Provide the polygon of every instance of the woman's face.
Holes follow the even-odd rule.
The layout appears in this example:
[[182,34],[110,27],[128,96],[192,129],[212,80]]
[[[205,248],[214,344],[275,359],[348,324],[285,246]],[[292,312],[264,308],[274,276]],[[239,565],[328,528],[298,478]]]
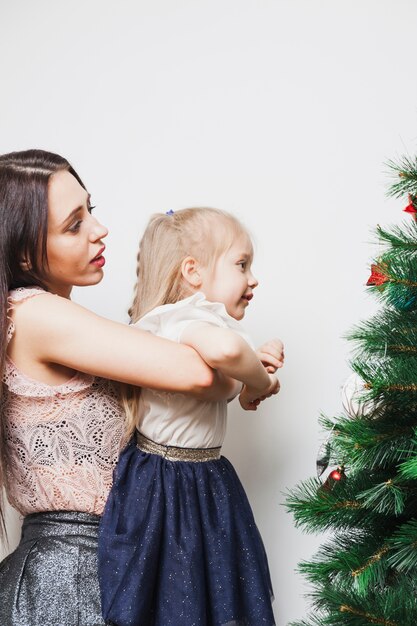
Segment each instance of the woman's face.
[[88,193],[68,171],[60,171],[53,175],[50,180],[48,193],[48,220],[47,253],[48,263],[45,283],[50,291],[64,297],[69,297],[73,286],[84,286],[96,284],[102,279],[105,260],[102,255],[105,248],[102,240],[108,233],[107,229],[96,220],[91,213]]

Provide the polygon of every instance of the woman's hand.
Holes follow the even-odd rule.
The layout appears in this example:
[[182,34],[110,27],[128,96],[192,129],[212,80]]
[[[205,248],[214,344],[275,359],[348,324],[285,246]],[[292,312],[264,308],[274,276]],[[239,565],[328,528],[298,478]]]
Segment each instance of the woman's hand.
[[283,367],[284,361],[284,347],[282,341],[276,338],[268,341],[261,346],[255,351],[259,359],[266,369],[268,373],[275,373],[277,369]]

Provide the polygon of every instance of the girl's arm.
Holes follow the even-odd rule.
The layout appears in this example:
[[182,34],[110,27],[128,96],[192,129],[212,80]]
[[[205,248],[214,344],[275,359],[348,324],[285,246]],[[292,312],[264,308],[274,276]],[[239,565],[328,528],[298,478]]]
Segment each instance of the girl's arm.
[[197,322],[188,326],[182,333],[181,342],[193,347],[211,367],[234,379],[241,381],[251,390],[252,396],[265,396],[273,392],[277,386],[275,377],[268,373],[255,352],[242,337],[230,329],[216,326],[206,322]]
[[17,330],[14,336],[14,343],[20,345],[20,363],[36,364],[40,368],[56,364],[87,373],[135,385],[159,389],[189,393],[205,398],[225,397],[230,393],[228,383],[220,378],[216,381],[217,389],[213,387],[214,373],[193,349],[187,346],[157,337],[138,328],[107,320],[64,298],[45,293],[24,301],[14,306],[13,319]]

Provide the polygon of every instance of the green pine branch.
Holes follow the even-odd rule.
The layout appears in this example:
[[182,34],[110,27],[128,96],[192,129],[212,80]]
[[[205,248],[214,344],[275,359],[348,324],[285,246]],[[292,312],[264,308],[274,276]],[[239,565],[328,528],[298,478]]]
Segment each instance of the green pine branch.
[[401,226],[395,225],[388,229],[377,226],[376,232],[379,243],[383,243],[397,253],[401,252],[408,253],[412,253],[417,252],[417,224],[414,220],[412,221],[404,222]]
[[413,576],[417,579],[417,519],[411,519],[400,526],[393,534],[388,543],[391,549],[388,558],[388,563],[397,570]]
[[361,472],[356,475],[349,475],[338,483],[330,479],[328,483],[323,484],[317,479],[312,478],[302,482],[287,493],[286,506],[293,515],[297,526],[302,526],[305,532],[313,532],[330,530],[335,528],[339,531],[352,528],[365,529],[370,525],[378,525],[382,528],[391,528],[397,524],[396,515],[393,511],[388,495],[386,502],[386,508],[382,514],[379,510],[377,505],[365,501],[358,496],[374,485],[374,487],[389,480],[389,474],[380,473],[370,476],[368,472]]
[[345,465],[349,464],[356,471],[368,470],[372,471],[383,470],[394,467],[410,458],[417,455],[417,443],[413,438],[415,428],[417,424],[417,411],[414,415],[414,418],[411,423],[396,423],[395,414],[385,415],[384,419],[380,419],[381,412],[377,413],[379,419],[374,419],[375,412],[370,412],[370,414],[353,419],[346,417],[339,418],[336,427],[332,420],[322,417],[320,421],[327,429],[332,430],[331,455],[329,463],[334,465],[341,463]]
[[374,359],[368,358],[367,361],[358,359],[352,363],[352,367],[357,374],[363,379],[369,392],[367,397],[375,401],[386,402],[396,402],[397,406],[407,406],[410,402],[414,405],[417,405],[417,359],[398,359],[388,357],[384,360]]
[[350,532],[335,536],[332,540],[322,545],[312,561],[301,563],[299,569],[306,577],[309,582],[315,585],[322,585],[326,579],[328,584],[334,584],[339,588],[347,589],[351,586],[359,593],[365,593],[376,586],[383,588],[389,567],[388,558],[391,546],[387,546],[385,536],[377,533],[374,535],[354,529]]
[[393,197],[401,197],[407,194],[413,194],[417,193],[417,157],[412,157],[404,156],[400,161],[396,162],[392,160],[388,160],[387,164],[395,178],[395,181],[388,190],[387,195]]
[[[417,452],[408,459],[399,464],[399,473],[404,479],[409,480],[417,480]],[[413,439],[413,443],[417,446],[417,439]]]
[[[406,485],[401,485],[398,479],[391,479],[374,485],[358,494],[357,497],[358,501],[362,501],[364,505],[367,509],[371,509],[379,513],[398,516],[404,511],[407,496],[406,489]],[[413,490],[415,495],[417,490]]]
[[415,626],[417,622],[417,604],[415,600],[417,589],[414,581],[405,576],[399,576],[397,581],[398,585],[394,588],[377,589],[373,592],[368,592],[365,596],[352,590],[348,592],[344,589],[340,590],[334,587],[322,586],[313,594],[314,602],[318,609],[328,614],[330,619],[327,623],[335,625],[337,624],[349,626],[373,626],[377,625],[384,626]]
[[417,356],[417,310],[406,313],[390,309],[381,311],[368,320],[361,322],[352,328],[344,337],[354,343],[354,354],[358,357],[368,358],[370,354],[378,358],[395,357],[406,359]]

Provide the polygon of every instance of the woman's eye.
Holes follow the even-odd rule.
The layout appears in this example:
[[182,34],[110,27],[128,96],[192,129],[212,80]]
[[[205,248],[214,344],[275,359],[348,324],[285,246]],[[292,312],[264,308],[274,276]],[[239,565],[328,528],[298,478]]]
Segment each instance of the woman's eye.
[[[81,219],[74,222],[74,224],[67,230],[72,233],[76,233],[79,231],[83,220]],[[97,207],[93,206],[87,206],[87,210],[90,215],[94,209]]]
[[69,232],[75,233],[78,232],[82,223],[82,220],[77,220],[74,224],[74,225],[69,228]]
[[246,268],[246,262],[244,261],[242,261],[238,263],[239,267],[240,265],[243,270]]

